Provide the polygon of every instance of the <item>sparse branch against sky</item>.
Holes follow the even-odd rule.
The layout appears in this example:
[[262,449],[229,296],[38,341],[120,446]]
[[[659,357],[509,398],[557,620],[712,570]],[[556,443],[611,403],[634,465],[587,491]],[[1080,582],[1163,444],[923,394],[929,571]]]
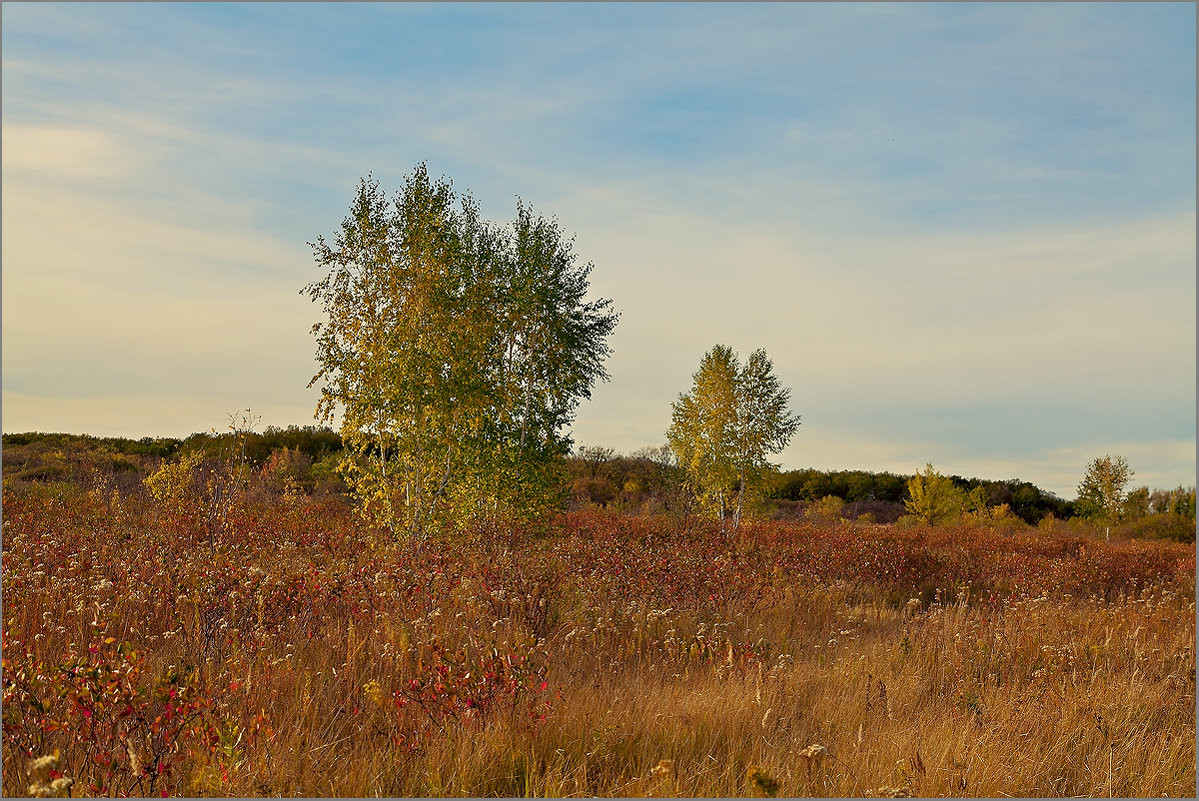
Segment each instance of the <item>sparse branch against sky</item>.
[[1186,3],[670,4],[3,3],[3,430],[177,436],[219,425],[229,411],[252,404],[267,425],[310,424],[316,400],[311,326],[318,312],[298,291],[318,275],[307,243],[335,231],[359,180],[370,172],[391,191],[420,160],[476,197],[489,220],[511,219],[518,196],[574,234],[581,260],[594,262],[592,295],[613,299],[622,313],[604,383],[577,412],[574,440],[628,451],[661,442],[674,400],[713,341],[746,353],[765,347],[804,424],[780,460],[784,467],[854,468],[912,473],[931,461],[941,473],[1026,479],[1071,499],[1087,462],[1105,452],[1125,456],[1141,483],[1162,487],[1195,483],[1195,5]]

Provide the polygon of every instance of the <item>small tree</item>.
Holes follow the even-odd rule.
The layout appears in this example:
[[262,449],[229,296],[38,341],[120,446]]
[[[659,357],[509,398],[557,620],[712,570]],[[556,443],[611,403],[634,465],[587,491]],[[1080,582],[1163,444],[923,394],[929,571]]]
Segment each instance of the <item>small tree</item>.
[[954,484],[951,479],[938,473],[931,464],[926,464],[926,469],[924,473],[917,472],[907,483],[908,497],[905,501],[905,506],[909,514],[917,520],[930,525],[940,525],[957,519],[972,500]]
[[1142,518],[1148,515],[1150,511],[1150,487],[1143,486],[1127,493],[1122,508],[1122,518],[1129,520],[1134,520]]
[[[180,455],[176,462],[163,464],[144,482],[157,502],[177,513],[196,514],[202,518],[211,554],[215,554],[216,542],[224,532],[236,498],[247,482],[249,468],[245,443],[262,417],[248,408],[244,411],[229,414],[229,434],[221,435],[213,428],[210,434],[216,447],[200,448]],[[203,440],[205,435],[195,435]]]
[[845,500],[837,496],[829,495],[810,505],[807,511],[808,516],[814,519],[826,521],[837,521],[845,518]]
[[579,448],[578,453],[578,458],[582,460],[587,466],[589,475],[592,479],[598,477],[600,467],[607,462],[611,461],[616,455],[615,449],[599,446],[584,446]]
[[1110,455],[1092,461],[1078,487],[1079,496],[1075,506],[1079,516],[1100,519],[1105,522],[1105,538],[1110,539],[1110,525],[1121,518],[1125,501],[1125,489],[1134,474],[1123,457],[1118,456],[1113,459]]
[[790,390],[782,387],[764,350],[754,350],[743,367],[730,347],[716,344],[702,359],[690,392],[682,394],[672,406],[672,423],[667,432],[668,443],[686,472],[692,489],[704,504],[718,512],[723,533],[728,533],[727,520],[732,517],[731,534],[737,533],[748,490],[778,468],[765,457],[780,452],[787,445],[800,423],[799,417],[788,410]]

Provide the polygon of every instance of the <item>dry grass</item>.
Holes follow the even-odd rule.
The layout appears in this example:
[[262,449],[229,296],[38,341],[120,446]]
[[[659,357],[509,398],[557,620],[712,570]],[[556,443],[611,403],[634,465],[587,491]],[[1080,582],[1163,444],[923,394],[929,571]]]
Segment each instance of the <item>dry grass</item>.
[[[924,796],[1191,796],[1194,785],[1194,605],[1174,597],[1112,605],[1071,601],[1019,601],[1002,605],[996,613],[960,604],[932,609],[904,619],[886,608],[840,604],[830,595],[830,615],[839,627],[808,632],[810,642],[770,668],[683,665],[682,671],[651,664],[616,666],[603,682],[584,669],[571,673],[570,698],[536,739],[532,750],[540,779],[530,788],[537,795],[750,795],[746,771],[757,765],[779,781],[784,796],[862,796],[897,789]],[[786,633],[795,623],[781,616],[760,622],[751,633],[768,638]],[[652,768],[662,758],[674,766],[669,782],[653,777]],[[804,759],[804,749],[816,743],[829,749],[823,761]],[[477,788],[464,783],[455,790],[472,795]]]
[[[733,547],[678,532],[669,520],[571,517],[545,538],[482,535],[417,553],[395,546],[372,549],[344,508],[297,499],[245,510],[215,560],[197,531],[142,501],[69,491],[12,493],[6,487],[4,531],[4,787],[26,788],[31,758],[60,749],[59,774],[75,779],[74,795],[160,792],[194,795],[425,796],[1193,796],[1196,788],[1194,547],[1169,544],[1035,541],[984,532],[889,532],[877,549],[904,547],[898,565],[925,565],[922,575],[874,580],[846,573],[854,559],[794,561],[826,542],[838,554],[879,529],[761,526]],[[981,554],[1010,553],[1020,569],[983,577]],[[981,574],[971,591],[948,579],[947,565],[966,565]],[[151,725],[169,704],[181,725]],[[94,687],[81,678],[88,670],[104,673]],[[164,765],[151,785],[146,765]],[[63,669],[73,654],[84,668]]]

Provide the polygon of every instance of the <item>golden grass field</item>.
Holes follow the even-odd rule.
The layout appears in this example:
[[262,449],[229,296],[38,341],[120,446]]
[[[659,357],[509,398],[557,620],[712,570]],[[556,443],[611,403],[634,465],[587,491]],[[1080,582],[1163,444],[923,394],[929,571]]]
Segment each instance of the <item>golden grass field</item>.
[[4,793],[73,795],[320,796],[1195,796],[1195,546],[1161,541],[1105,541],[1084,534],[1016,527],[901,528],[838,522],[764,522],[747,525],[733,542],[706,523],[588,511],[565,514],[536,531],[494,524],[417,546],[378,543],[340,499],[297,496],[246,499],[235,508],[212,551],[193,514],[158,507],[148,499],[62,484],[5,487],[3,529]]

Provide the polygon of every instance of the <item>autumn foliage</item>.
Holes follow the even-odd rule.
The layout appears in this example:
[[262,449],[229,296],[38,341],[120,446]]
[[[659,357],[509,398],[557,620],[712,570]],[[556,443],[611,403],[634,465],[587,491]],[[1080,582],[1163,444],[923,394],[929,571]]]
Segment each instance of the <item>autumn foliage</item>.
[[[681,516],[636,516],[601,510],[571,512],[530,527],[493,521],[416,548],[373,536],[340,496],[245,492],[233,504],[212,550],[202,514],[167,495],[119,490],[98,479],[76,483],[6,483],[3,499],[3,766],[6,794],[73,780],[73,795],[871,795],[902,793],[933,795],[1189,795],[1195,791],[1194,546],[1162,541],[1118,541],[1029,528],[892,526],[821,522],[752,522],[733,540],[719,536],[718,524]],[[57,751],[54,769],[34,781],[31,764]]]

